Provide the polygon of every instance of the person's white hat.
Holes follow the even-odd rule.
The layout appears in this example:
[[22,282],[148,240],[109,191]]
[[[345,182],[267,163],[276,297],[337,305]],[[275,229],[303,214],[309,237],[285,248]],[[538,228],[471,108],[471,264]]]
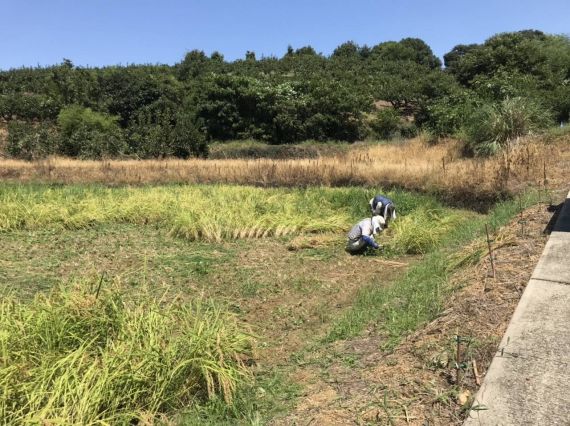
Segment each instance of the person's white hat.
[[386,223],[384,218],[379,215],[377,215],[372,217],[372,221],[373,233],[375,234],[382,231],[384,228],[385,223]]

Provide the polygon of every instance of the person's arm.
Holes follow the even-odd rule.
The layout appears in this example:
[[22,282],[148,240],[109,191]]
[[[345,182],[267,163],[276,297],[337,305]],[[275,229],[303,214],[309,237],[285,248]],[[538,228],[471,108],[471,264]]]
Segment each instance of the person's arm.
[[367,244],[369,246],[375,249],[377,249],[380,247],[378,243],[376,243],[373,236],[367,236],[363,235],[362,238]]

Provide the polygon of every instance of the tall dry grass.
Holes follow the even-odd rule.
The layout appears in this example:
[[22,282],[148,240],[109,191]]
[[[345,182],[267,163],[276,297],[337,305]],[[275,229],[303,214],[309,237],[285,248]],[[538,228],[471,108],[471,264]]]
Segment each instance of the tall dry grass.
[[545,171],[552,185],[560,174],[559,161],[562,153],[568,158],[568,140],[546,144],[538,137],[530,137],[510,145],[510,149],[490,158],[465,158],[461,156],[461,145],[454,140],[431,146],[421,138],[398,144],[366,145],[355,146],[346,153],[317,159],[273,160],[222,159],[212,160],[197,159],[183,160],[172,159],[158,160],[119,160],[85,161],[62,158],[53,158],[32,162],[5,159],[0,161],[0,179],[15,181],[33,181],[71,183],[97,182],[109,184],[186,183],[226,183],[262,186],[307,186],[312,185],[335,186],[360,185],[379,187],[394,187],[425,192],[438,192],[452,198],[493,199],[526,186],[543,184]]

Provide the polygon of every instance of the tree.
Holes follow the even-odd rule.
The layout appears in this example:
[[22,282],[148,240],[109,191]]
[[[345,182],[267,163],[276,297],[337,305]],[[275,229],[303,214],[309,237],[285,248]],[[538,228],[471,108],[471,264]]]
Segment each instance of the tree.
[[402,61],[409,62],[424,66],[430,69],[439,69],[441,66],[441,61],[433,53],[431,49],[425,42],[420,39],[414,38],[406,38],[398,42],[391,41],[379,44],[373,47],[370,52],[370,57],[383,62],[398,62]]
[[478,46],[477,44],[470,44],[466,45],[464,44],[460,44],[455,46],[452,50],[444,55],[444,64],[447,70],[453,73],[455,72],[455,68],[461,59],[462,58]]
[[356,59],[360,57],[359,50],[360,49],[358,45],[352,41],[348,41],[340,45],[334,50],[332,54],[332,58],[341,58]]
[[[210,61],[203,51],[199,50],[192,50],[186,54],[182,62],[176,65],[178,77],[181,81],[198,78],[208,71],[209,60]],[[212,60],[219,60],[221,58],[216,57],[212,53]],[[223,62],[223,57],[221,59]]]
[[171,80],[166,76],[155,75],[152,70],[145,67],[137,67],[133,66],[124,68],[114,67],[103,70],[99,76],[99,80],[103,99],[103,107],[112,115],[120,116],[119,121],[122,127],[127,127],[137,110],[151,104],[162,97],[177,98],[176,88]]
[[89,108],[85,108],[75,105],[73,105],[62,109],[58,116],[57,122],[60,132],[61,141],[58,147],[58,153],[64,155],[74,157],[97,158],[105,156],[115,156],[121,154],[125,148],[123,136],[121,131],[117,123],[118,118],[106,114],[93,111]]

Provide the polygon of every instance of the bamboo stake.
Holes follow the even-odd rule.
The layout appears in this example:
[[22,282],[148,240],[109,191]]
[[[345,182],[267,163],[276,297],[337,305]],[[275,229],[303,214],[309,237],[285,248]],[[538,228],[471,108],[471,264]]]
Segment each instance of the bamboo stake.
[[457,346],[456,353],[456,384],[459,385],[461,381],[461,338],[458,334],[456,337]]
[[489,225],[485,224],[486,235],[489,253],[489,255],[492,271],[493,276],[491,277],[496,278],[496,273],[492,250],[491,241],[489,235],[488,226]]

